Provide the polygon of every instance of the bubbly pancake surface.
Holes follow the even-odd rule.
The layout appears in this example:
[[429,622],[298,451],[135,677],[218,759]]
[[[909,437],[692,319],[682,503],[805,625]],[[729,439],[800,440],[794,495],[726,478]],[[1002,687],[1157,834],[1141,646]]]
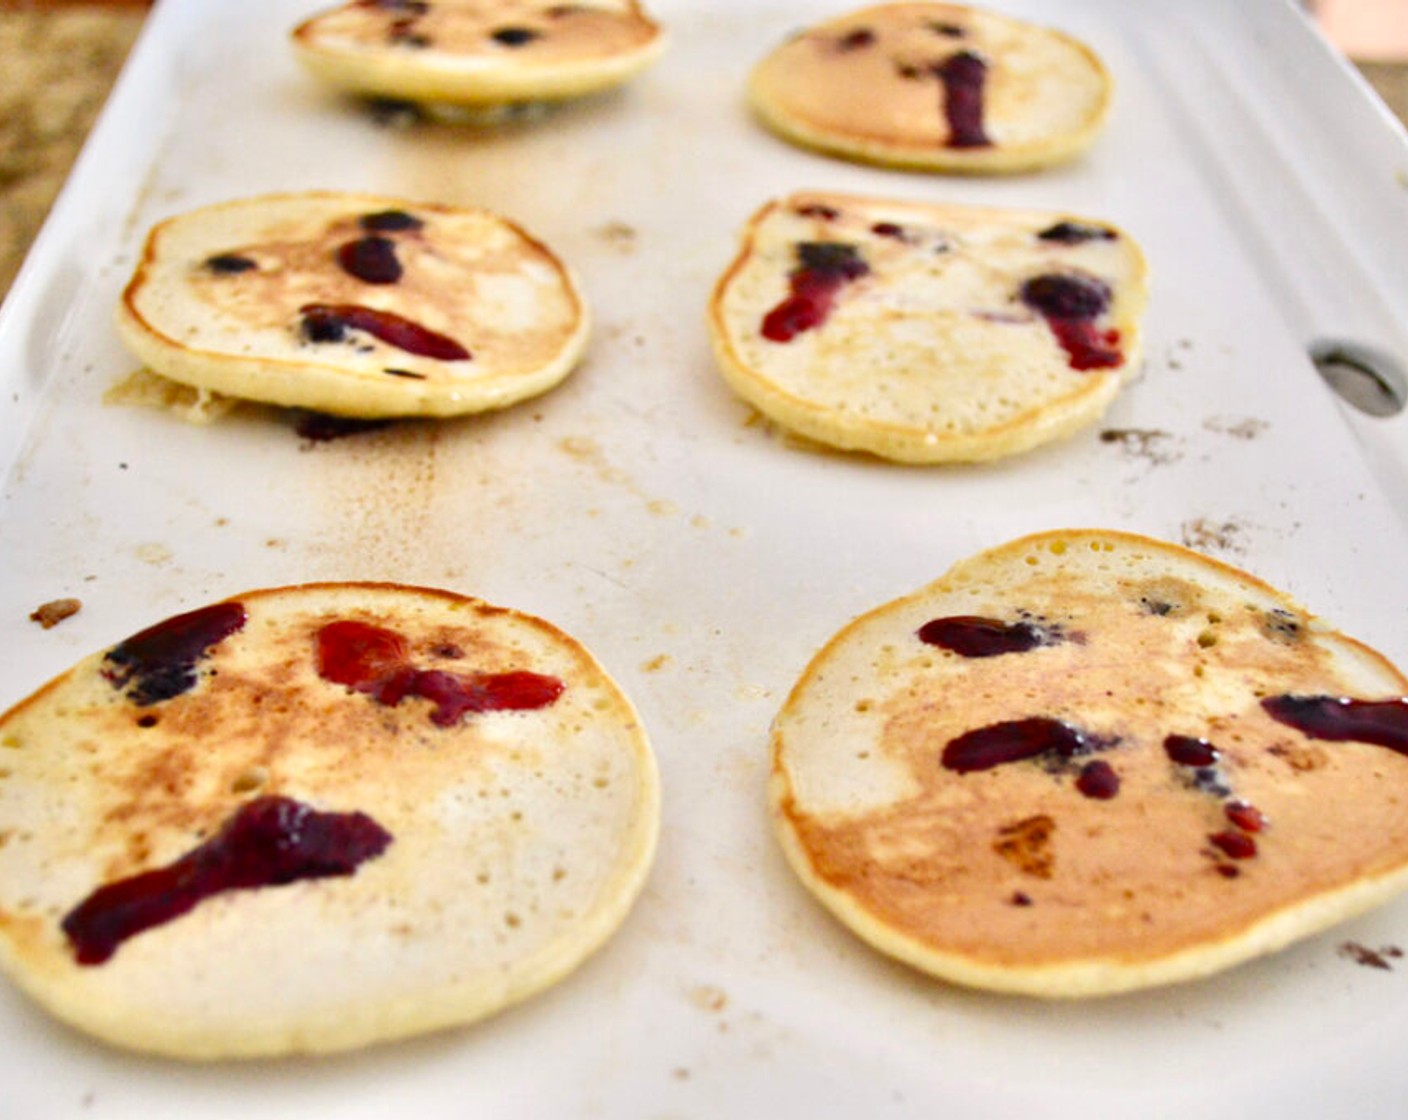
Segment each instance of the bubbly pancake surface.
[[242,199],[178,215],[155,226],[117,310],[116,325],[126,345],[154,371],[172,380],[245,399],[357,417],[455,415],[502,407],[545,391],[566,377],[580,360],[590,329],[589,310],[570,270],[547,248],[512,223],[487,211],[362,194],[316,192]]
[[665,45],[665,32],[632,0],[586,0],[571,3],[519,0],[359,0],[314,16],[292,32],[294,51],[312,73],[340,88],[368,95],[472,106],[494,106],[508,101],[559,100],[625,83],[653,62]]
[[787,40],[756,65],[749,82],[750,101],[763,122],[788,140],[846,158],[941,172],[1002,173],[1031,170],[1067,161],[1087,150],[1103,127],[1111,102],[1112,82],[1101,60],[1090,48],[1065,33],[978,9],[942,3],[896,3],[862,9],[818,24]]
[[[863,616],[842,630],[811,662],[775,721],[771,797],[782,845],[803,882],[862,939],[923,970],[957,983],[1042,996],[1091,996],[1199,977],[1284,945],[1377,904],[1408,885],[1408,699],[1408,680],[1382,656],[1331,629],[1256,578],[1175,546],[1121,533],[1071,530],[1017,540],[960,563],[935,584]],[[1375,713],[1342,742],[1276,717],[1273,707],[1301,705],[1327,724],[1352,718],[1348,698]],[[1386,747],[1364,728],[1376,721],[1390,738]]]
[[[14,980],[57,1016],[116,1045],[191,1059],[344,1049],[479,1019],[560,979],[600,945],[621,923],[647,875],[658,825],[658,778],[645,734],[628,699],[581,645],[542,620],[446,592],[379,584],[340,584],[259,591],[181,615],[86,659],[0,718],[5,768],[0,797],[0,961]],[[331,848],[335,856],[369,832],[380,839],[339,873],[250,882],[248,876],[323,828],[354,833]],[[244,875],[243,889],[212,890],[149,927],[111,937],[141,906],[172,909],[199,880]],[[307,821],[242,852],[230,846],[290,807],[330,817]],[[104,903],[115,890],[139,895],[120,907]],[[150,884],[175,868],[179,880]]]
[[1096,420],[1140,365],[1149,268],[1134,238],[1107,222],[1060,213],[907,202],[811,191],[766,204],[748,223],[738,255],[715,286],[707,317],[720,372],[739,394],[783,427],[832,446],[914,463],[993,459],[1059,439]]

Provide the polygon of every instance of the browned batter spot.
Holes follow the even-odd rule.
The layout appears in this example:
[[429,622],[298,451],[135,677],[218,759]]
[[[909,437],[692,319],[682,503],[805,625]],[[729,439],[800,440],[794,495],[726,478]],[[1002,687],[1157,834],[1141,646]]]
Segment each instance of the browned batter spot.
[[992,846],[995,851],[1024,874],[1044,879],[1051,879],[1056,857],[1051,850],[1051,840],[1056,827],[1053,819],[1046,815],[1035,815],[1001,828]]
[[1317,770],[1327,765],[1329,758],[1324,749],[1313,745],[1294,745],[1287,742],[1269,747],[1267,753],[1284,761],[1294,771],[1305,773]]

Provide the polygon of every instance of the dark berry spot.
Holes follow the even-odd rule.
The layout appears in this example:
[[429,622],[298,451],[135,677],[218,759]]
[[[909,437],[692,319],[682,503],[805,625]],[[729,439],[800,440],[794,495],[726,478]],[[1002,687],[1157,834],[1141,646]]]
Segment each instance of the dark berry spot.
[[329,343],[344,341],[349,326],[344,319],[329,308],[315,308],[304,312],[301,322],[301,332],[305,340],[316,343]]
[[1164,742],[1164,749],[1170,760],[1180,765],[1195,767],[1213,767],[1219,759],[1220,755],[1216,748],[1205,739],[1179,735],[1169,735]]
[[234,254],[219,254],[209,258],[204,262],[205,266],[209,271],[219,274],[237,274],[246,272],[258,268],[257,263],[250,258]]
[[1255,857],[1257,853],[1257,843],[1251,836],[1239,831],[1229,830],[1210,835],[1208,840],[1224,855],[1233,860],[1243,860]]
[[877,40],[874,31],[868,28],[858,28],[849,32],[837,41],[838,48],[843,51],[852,51],[871,46]]
[[1053,642],[1053,635],[1027,621],[1009,622],[977,616],[951,616],[931,620],[920,627],[916,634],[922,642],[971,658],[981,658],[1028,651]]
[[1037,236],[1040,240],[1067,245],[1077,244],[1093,240],[1113,240],[1117,238],[1116,232],[1108,228],[1068,221],[1061,221],[1039,232]]
[[962,38],[966,33],[964,28],[957,24],[946,22],[936,21],[928,24],[929,29],[940,36],[951,38]]
[[410,231],[422,229],[424,224],[422,220],[403,210],[394,209],[365,214],[359,220],[359,224],[365,231],[379,233]]
[[1118,331],[1099,331],[1093,321],[1109,307],[1111,291],[1104,282],[1092,277],[1066,274],[1042,274],[1026,281],[1019,292],[1022,302],[1043,316],[1061,348],[1065,351],[1070,367],[1077,370],[1105,369],[1120,366],[1124,359],[1118,347],[1119,335]]
[[1029,895],[1021,891],[1015,891],[1010,898],[1010,903],[1015,906],[1022,907],[1028,907],[1033,905],[1033,900]]
[[325,813],[284,797],[265,797],[246,803],[223,825],[218,834],[171,864],[101,886],[67,914],[61,924],[80,965],[98,965],[109,959],[127,939],[185,914],[206,899],[228,891],[277,886],[302,880],[351,875],[361,863],[379,856],[391,843],[393,837],[365,813]]
[[469,360],[472,356],[469,351],[453,339],[435,332],[411,320],[393,313],[355,304],[310,304],[300,308],[304,335],[311,341],[342,341],[348,328],[362,331],[397,349],[420,356],[442,361]]
[[808,242],[797,245],[798,267],[789,274],[790,296],[767,312],[761,327],[762,336],[773,342],[788,342],[798,334],[815,329],[825,322],[831,311],[838,293],[845,284],[868,273],[870,269],[853,245],[828,242]]
[[340,247],[337,258],[342,269],[350,275],[368,284],[389,284],[397,282],[401,278],[403,271],[396,254],[396,244],[391,240],[376,234],[345,243]]
[[1228,820],[1238,828],[1245,832],[1254,833],[1263,831],[1266,827],[1267,821],[1263,813],[1254,806],[1244,801],[1238,800],[1228,802],[1224,807],[1224,813]]
[[1109,288],[1100,280],[1088,277],[1062,274],[1043,274],[1027,280],[1020,289],[1022,302],[1049,319],[1092,320],[1108,309],[1111,296]]
[[1070,758],[1088,750],[1087,741],[1080,731],[1061,721],[1042,716],[1000,722],[967,732],[950,741],[942,751],[941,762],[945,769],[963,773],[990,769],[1002,764],[1036,758],[1049,752],[1062,758]]
[[1086,764],[1082,769],[1075,783],[1078,791],[1088,798],[1100,800],[1112,799],[1119,793],[1120,781],[1118,775],[1107,762],[1097,759]]
[[876,222],[869,228],[874,235],[903,241],[907,239],[906,231],[901,225],[891,222]]
[[389,368],[384,368],[383,372],[388,375],[404,379],[423,380],[427,380],[427,375],[425,374],[398,368]]
[[317,671],[322,678],[369,696],[374,702],[393,707],[410,697],[424,698],[435,706],[429,720],[437,726],[450,727],[469,714],[509,710],[536,710],[552,705],[567,687],[560,679],[527,671],[460,674],[443,670],[415,668],[410,659],[409,643],[399,633],[357,621],[343,620],[330,623],[319,630],[317,642]]
[[961,51],[934,65],[933,72],[939,78],[944,90],[943,110],[949,129],[948,146],[957,149],[987,147],[991,145],[984,126],[984,95],[988,64],[973,52]]
[[541,37],[541,33],[529,28],[513,26],[500,28],[491,33],[491,38],[495,41],[504,46],[517,48],[525,45]]
[[829,221],[833,221],[840,217],[840,212],[833,207],[821,204],[809,204],[799,207],[795,212],[799,215]]
[[114,688],[125,690],[127,698],[139,706],[146,706],[173,698],[193,688],[197,682],[196,665],[216,645],[243,628],[247,616],[239,602],[225,602],[175,616],[139,632],[108,651],[102,663],[101,674]]
[[1371,701],[1343,697],[1282,695],[1264,699],[1261,706],[1273,719],[1302,733],[1310,738],[1331,741],[1356,741],[1382,746],[1402,754],[1408,754],[1408,697]]
[[836,242],[808,242],[797,245],[797,256],[802,269],[812,273],[844,280],[854,280],[868,273],[869,269],[855,245]]

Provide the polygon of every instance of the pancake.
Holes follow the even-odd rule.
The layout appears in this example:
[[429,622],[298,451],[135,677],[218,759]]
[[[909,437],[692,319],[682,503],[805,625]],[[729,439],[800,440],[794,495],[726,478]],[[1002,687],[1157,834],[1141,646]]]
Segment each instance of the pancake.
[[1284,946],[1385,901],[1408,885],[1408,679],[1381,655],[1333,629],[1257,578],[1178,546],[1118,532],[1073,529],[1021,538],[959,563],[937,582],[851,622],[815,655],[773,724],[771,802],[784,851],[803,883],[859,938],[918,969],[957,984],[1042,997],[1095,996],[1198,978]]
[[707,313],[720,372],[739,395],[786,429],[828,445],[912,463],[986,460],[1010,455],[1062,438],[1096,421],[1139,366],[1149,271],[1137,242],[1110,223],[1069,214],[896,201],[812,191],[769,203],[750,220],[738,255],[715,286]]
[[659,794],[653,757],[636,711],[607,673],[578,642],[540,619],[447,592],[387,584],[324,584],[261,590],[174,617],[84,660],[0,717],[5,768],[0,787],[0,963],[16,984],[57,1017],[116,1046],[192,1060],[335,1051],[475,1021],[535,993],[566,976],[618,928],[646,879],[658,828]]
[[154,227],[117,309],[116,326],[125,345],[155,372],[174,381],[226,396],[353,417],[452,416],[500,408],[542,393],[564,380],[581,358],[590,330],[590,314],[572,272],[546,247],[514,224],[487,211],[364,194],[315,192],[263,196],[218,204],[172,217]]
[[1112,80],[1100,59],[1090,48],[1065,33],[973,8],[942,3],[896,3],[863,9],[824,22],[788,39],[757,64],[749,80],[749,99],[761,122],[788,141],[846,159],[927,171],[983,174],[1024,172],[1066,162],[1087,151],[1103,127],[1111,102]]
[[539,0],[359,0],[316,15],[293,30],[292,43],[297,57],[316,77],[340,89],[367,96],[424,103],[481,107],[569,99],[620,85],[646,69],[665,47],[665,33],[634,0],[582,0],[568,4]]

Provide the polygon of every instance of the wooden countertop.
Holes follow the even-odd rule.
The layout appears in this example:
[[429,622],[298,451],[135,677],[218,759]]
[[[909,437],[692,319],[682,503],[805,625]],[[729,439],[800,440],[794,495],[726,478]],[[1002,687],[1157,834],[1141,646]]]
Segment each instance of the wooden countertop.
[[[148,6],[141,0],[0,0],[0,71],[6,79],[0,91],[0,297],[7,291],[103,104],[120,69],[141,28]],[[1361,62],[1361,71],[1400,118],[1408,122],[1408,63]]]

